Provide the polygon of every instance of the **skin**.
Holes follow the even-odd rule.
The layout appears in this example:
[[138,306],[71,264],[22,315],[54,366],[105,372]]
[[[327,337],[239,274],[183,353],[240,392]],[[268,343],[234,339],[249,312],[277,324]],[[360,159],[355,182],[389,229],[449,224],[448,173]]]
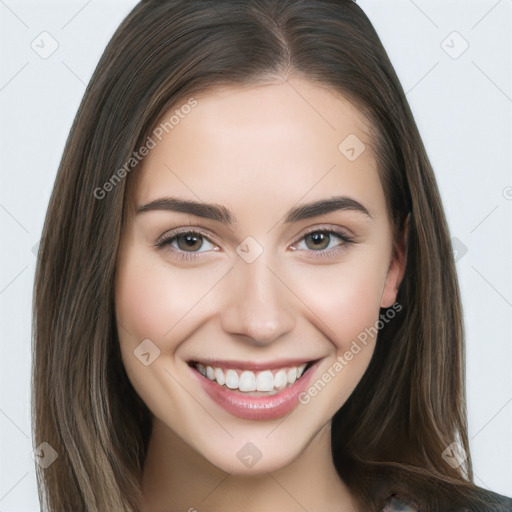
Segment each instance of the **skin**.
[[[211,358],[250,361],[269,361],[297,357],[321,360],[312,382],[322,377],[362,331],[378,322],[380,308],[393,306],[404,267],[403,249],[394,247],[390,222],[366,121],[353,105],[335,91],[298,79],[255,86],[218,88],[196,98],[199,104],[150,151],[132,187],[118,264],[116,288],[116,312],[122,358],[132,385],[153,414],[153,430],[142,481],[146,511],[191,510],[217,512],[269,510],[354,511],[362,509],[335,471],[330,452],[331,419],[352,392],[367,368],[376,340],[368,337],[366,346],[306,405],[300,405],[284,418],[270,421],[239,419],[208,398],[187,364],[190,359]],[[136,207],[167,196],[218,204],[232,211],[238,222],[230,227],[213,220],[173,211],[151,211],[135,214]],[[339,195],[347,196],[363,204],[371,215],[349,210],[341,210],[287,224],[282,219],[291,207]],[[195,259],[179,260],[180,245],[154,247],[160,236],[181,227],[208,233]],[[330,227],[353,237],[350,244],[332,236],[327,249],[320,250],[303,235]],[[337,148],[349,134],[355,134],[367,147],[355,161],[350,161]],[[264,250],[250,265],[237,254],[236,247],[250,235]],[[133,353],[143,339],[151,339],[161,354],[147,367]],[[237,452],[250,441],[263,455],[250,469],[239,461]]]

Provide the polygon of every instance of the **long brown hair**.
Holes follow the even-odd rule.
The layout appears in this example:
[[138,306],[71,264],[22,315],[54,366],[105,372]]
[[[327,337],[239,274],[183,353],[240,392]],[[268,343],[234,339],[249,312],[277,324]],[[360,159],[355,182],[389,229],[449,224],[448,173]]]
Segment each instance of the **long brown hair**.
[[446,504],[461,504],[475,493],[469,456],[460,468],[452,469],[441,456],[446,447],[456,440],[469,453],[465,412],[463,334],[459,293],[449,234],[433,172],[399,80],[372,25],[358,5],[349,0],[142,0],[125,19],[108,45],[89,84],[71,130],[60,165],[45,222],[36,271],[34,309],[33,412],[35,447],[46,440],[58,453],[58,459],[46,469],[37,468],[41,507],[50,511],[137,511],[142,504],[140,482],[151,424],[149,411],[131,386],[120,357],[114,311],[114,291],[117,255],[122,229],[126,187],[138,170],[132,154],[142,146],[164,112],[217,85],[252,85],[295,75],[336,90],[355,103],[371,124],[379,171],[397,236],[408,218],[406,271],[397,299],[403,309],[395,319],[382,327],[371,364],[355,391],[333,419],[332,456],[339,475],[371,511],[382,504],[383,497],[392,492],[402,493],[429,510],[442,510]]

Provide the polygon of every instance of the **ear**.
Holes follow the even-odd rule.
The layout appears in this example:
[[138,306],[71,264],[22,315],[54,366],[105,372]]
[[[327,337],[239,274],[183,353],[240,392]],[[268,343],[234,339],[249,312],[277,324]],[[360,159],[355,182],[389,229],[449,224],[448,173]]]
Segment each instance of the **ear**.
[[406,263],[407,237],[408,233],[410,213],[406,219],[403,230],[394,244],[392,259],[389,265],[381,297],[381,307],[386,308],[390,307],[395,303],[399,287],[404,275]]

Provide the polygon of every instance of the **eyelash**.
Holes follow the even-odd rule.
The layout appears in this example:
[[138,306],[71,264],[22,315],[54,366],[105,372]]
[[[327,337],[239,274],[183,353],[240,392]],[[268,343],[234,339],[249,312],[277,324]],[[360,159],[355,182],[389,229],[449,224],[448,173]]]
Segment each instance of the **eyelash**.
[[200,235],[211,243],[214,244],[210,240],[207,234],[199,230],[182,229],[182,230],[175,231],[168,235],[165,235],[158,240],[154,245],[158,248],[163,248],[167,246],[174,252],[179,259],[186,260],[190,260],[195,259],[200,256],[201,253],[188,252],[179,250],[180,249],[171,248],[171,243],[180,235],[186,234],[195,235]]
[[[333,252],[337,252],[344,246],[348,244],[354,243],[354,239],[343,232],[337,231],[331,228],[315,228],[303,234],[294,244],[296,244],[305,239],[308,235],[315,234],[333,235],[341,240],[342,243],[330,249],[324,249],[316,251],[312,250],[307,251],[313,253],[315,258],[331,257]],[[211,243],[213,243],[207,234],[199,230],[182,229],[171,233],[162,237],[155,243],[155,247],[162,249],[167,246],[171,247],[171,243],[180,235],[186,234],[191,235],[200,235]],[[179,259],[186,260],[190,260],[198,258],[203,253],[197,252],[189,252],[178,249],[172,248],[172,252],[174,252]]]
[[292,244],[295,245],[304,240],[308,235],[315,234],[333,235],[340,239],[341,243],[330,249],[324,249],[315,251],[310,249],[306,252],[312,253],[315,258],[327,258],[331,257],[336,253],[337,253],[341,250],[347,245],[355,242],[353,238],[344,233],[331,228],[315,228],[308,231],[301,236],[297,241]]

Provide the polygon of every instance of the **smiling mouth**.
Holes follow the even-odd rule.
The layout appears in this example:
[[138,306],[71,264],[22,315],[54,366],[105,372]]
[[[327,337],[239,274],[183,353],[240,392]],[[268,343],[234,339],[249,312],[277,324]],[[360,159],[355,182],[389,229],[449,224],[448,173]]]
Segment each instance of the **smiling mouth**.
[[[266,369],[261,367],[257,370],[245,369],[236,368],[235,363],[231,366],[224,364],[208,364],[204,362],[192,361],[187,363],[204,377],[220,386],[245,395],[252,396],[270,396],[276,394],[289,387],[302,378],[316,361],[316,359],[298,364],[290,364]],[[245,364],[243,366],[250,366],[250,364]]]

